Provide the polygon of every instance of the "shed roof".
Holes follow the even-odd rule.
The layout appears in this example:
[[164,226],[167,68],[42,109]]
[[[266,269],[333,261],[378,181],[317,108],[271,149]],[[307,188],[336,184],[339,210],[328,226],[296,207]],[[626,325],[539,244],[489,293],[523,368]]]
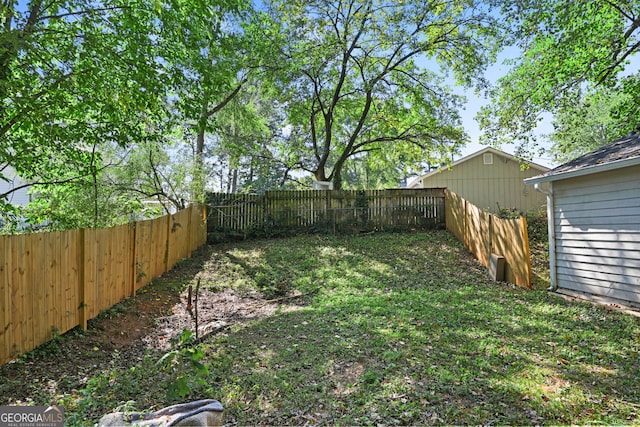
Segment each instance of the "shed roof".
[[573,160],[563,164],[545,173],[535,177],[523,180],[527,184],[531,184],[554,181],[564,179],[636,165],[640,165],[640,132],[636,132],[618,140],[597,149]]
[[[508,159],[518,162],[523,161],[520,158],[492,147],[485,147],[483,149],[461,158],[449,165],[435,169],[415,179],[411,184],[412,185],[420,181],[435,175],[459,165],[467,162],[472,159],[487,153],[491,153],[502,156]],[[526,162],[530,167],[544,172],[550,169],[546,167],[532,162]]]

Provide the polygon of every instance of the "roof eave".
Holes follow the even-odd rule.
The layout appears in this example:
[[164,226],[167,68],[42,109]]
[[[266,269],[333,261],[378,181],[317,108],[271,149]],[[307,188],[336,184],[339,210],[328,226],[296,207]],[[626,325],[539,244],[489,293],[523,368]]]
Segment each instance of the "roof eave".
[[[485,148],[459,159],[455,161],[443,168],[441,167],[428,173],[418,177],[415,182],[417,183],[425,179],[443,172],[468,161],[485,153],[490,152],[497,155],[506,157],[510,160],[517,161],[521,161],[515,156],[510,154],[496,149],[492,147],[485,147]],[[550,168],[531,162],[525,162],[530,167],[544,171],[550,170]]]
[[525,184],[534,184],[554,181],[578,177],[595,173],[610,171],[631,166],[640,165],[640,157],[629,158],[606,163],[590,166],[575,170],[549,175],[541,175],[523,180]]

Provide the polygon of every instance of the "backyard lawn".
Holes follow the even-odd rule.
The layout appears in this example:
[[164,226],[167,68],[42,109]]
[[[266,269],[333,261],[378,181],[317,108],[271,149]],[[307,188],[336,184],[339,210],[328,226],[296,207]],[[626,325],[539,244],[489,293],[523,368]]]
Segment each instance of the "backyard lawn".
[[[115,409],[150,411],[179,401],[212,398],[222,401],[228,425],[303,425],[544,424],[640,424],[640,318],[593,304],[567,301],[542,289],[526,290],[488,281],[486,272],[447,231],[423,233],[374,234],[355,236],[308,236],[217,245],[204,248],[138,294],[92,321],[88,332],[73,331],[0,369],[0,404],[63,404],[69,424],[93,425],[102,415]],[[200,344],[182,330],[195,325],[186,308],[186,286],[201,281],[198,310]]]

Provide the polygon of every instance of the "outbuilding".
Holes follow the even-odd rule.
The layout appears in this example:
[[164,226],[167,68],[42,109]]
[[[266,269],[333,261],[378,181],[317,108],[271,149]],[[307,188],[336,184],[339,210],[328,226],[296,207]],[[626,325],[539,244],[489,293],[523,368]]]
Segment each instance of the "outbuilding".
[[634,133],[535,177],[523,180],[527,184],[533,184],[537,190],[546,194],[549,225],[549,243],[551,290],[604,303],[617,304],[625,306],[640,307],[640,133]]
[[484,210],[495,212],[502,208],[513,209],[524,212],[541,210],[545,204],[545,197],[523,183],[524,179],[536,176],[549,170],[549,168],[533,163],[525,163],[520,159],[510,154],[491,147],[487,147],[474,153],[419,177],[409,184],[407,188],[446,188],[462,197],[469,202]]

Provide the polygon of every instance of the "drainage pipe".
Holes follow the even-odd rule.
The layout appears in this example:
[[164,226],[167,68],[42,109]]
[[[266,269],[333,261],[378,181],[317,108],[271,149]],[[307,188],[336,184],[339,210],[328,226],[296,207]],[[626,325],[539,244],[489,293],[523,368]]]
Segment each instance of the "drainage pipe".
[[548,234],[550,265],[550,283],[549,291],[556,291],[558,287],[557,285],[556,268],[556,258],[555,229],[555,222],[553,188],[552,182],[549,182],[549,187],[547,191],[540,186],[540,183],[535,183],[534,186],[535,190],[540,192],[546,195],[547,201]]

